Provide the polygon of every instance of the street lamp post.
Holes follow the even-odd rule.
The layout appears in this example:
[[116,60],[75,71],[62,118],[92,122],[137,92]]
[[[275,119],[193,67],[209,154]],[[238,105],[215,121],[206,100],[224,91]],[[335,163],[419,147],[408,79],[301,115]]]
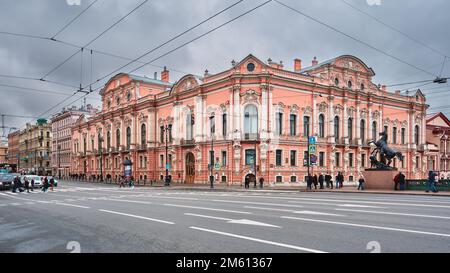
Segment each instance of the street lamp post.
[[169,176],[169,168],[168,163],[169,165],[168,156],[168,134],[170,129],[171,131],[171,127],[166,124],[163,128],[164,128],[165,134],[165,156],[166,160],[165,173],[165,186],[169,186],[171,181],[169,180],[171,180]]
[[100,158],[100,182],[103,182],[103,154],[102,143],[104,140],[102,136],[99,136],[99,142]]
[[60,155],[61,145],[57,145],[58,155],[58,179],[61,179],[61,168],[60,159]]
[[214,151],[214,142],[213,144],[215,130],[214,117],[215,116],[211,116],[210,118],[210,122],[211,130],[210,128],[211,136],[211,149],[210,154],[211,160],[210,165],[210,188],[213,189],[214,187],[214,177],[213,173],[214,163],[214,156],[215,158]]

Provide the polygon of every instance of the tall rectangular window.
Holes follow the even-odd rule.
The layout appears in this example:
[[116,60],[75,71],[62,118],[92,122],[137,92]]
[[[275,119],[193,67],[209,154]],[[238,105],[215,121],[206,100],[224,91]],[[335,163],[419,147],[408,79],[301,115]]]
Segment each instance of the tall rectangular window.
[[278,113],[280,112],[276,113],[276,134],[278,135],[282,135],[282,129],[283,131],[282,125],[283,113]]
[[340,167],[340,154],[341,153],[337,152],[335,154],[335,163],[336,167]]
[[160,157],[160,166],[163,167],[165,166],[164,157],[165,156],[161,154]]
[[174,141],[173,140],[172,135],[172,124],[169,124],[168,127],[169,141],[170,142]]
[[354,163],[353,165],[353,153],[349,153],[349,167],[353,167]]
[[163,143],[164,143],[164,132],[165,134],[164,130],[164,126],[160,126],[160,142]]
[[405,144],[405,128],[401,128],[401,144]]
[[212,116],[209,118],[210,122],[210,133],[213,134],[215,133],[215,116]]
[[397,127],[393,127],[392,134],[392,143],[395,144],[397,143]]
[[364,167],[366,166],[366,154],[361,154],[361,166]]
[[419,169],[419,156],[416,156],[416,168]]
[[295,150],[291,150],[290,153],[290,165],[292,166],[296,166],[296,152]]
[[222,166],[227,166],[227,153],[226,151],[222,151]]
[[222,132],[223,138],[226,138],[227,136],[227,115],[225,112],[222,116]]
[[281,166],[282,164],[282,150],[276,150],[276,166]]
[[325,154],[324,152],[319,152],[319,166],[322,167],[324,166],[324,162]]
[[290,134],[291,136],[295,136],[296,134],[296,122],[297,116],[293,114],[291,114],[290,117]]
[[245,164],[248,165],[253,165],[255,162],[255,150],[253,149],[249,149],[245,150]]
[[304,116],[303,119],[303,133],[304,137],[309,137],[310,133],[310,117],[308,116]]

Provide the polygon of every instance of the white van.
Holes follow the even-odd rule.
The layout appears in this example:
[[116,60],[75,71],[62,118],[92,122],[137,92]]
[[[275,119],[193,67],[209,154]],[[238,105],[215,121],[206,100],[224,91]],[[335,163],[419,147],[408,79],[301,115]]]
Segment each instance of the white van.
[[21,182],[24,186],[25,181],[24,180],[25,176],[28,179],[30,187],[31,187],[31,181],[33,178],[34,182],[34,187],[42,187],[43,185],[43,181],[42,181],[40,176],[34,175],[25,175],[21,176]]

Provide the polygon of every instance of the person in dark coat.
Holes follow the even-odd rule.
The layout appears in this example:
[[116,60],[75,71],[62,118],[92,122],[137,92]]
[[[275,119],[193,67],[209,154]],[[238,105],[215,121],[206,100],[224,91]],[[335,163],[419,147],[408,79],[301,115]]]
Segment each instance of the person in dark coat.
[[319,176],[318,181],[319,181],[320,189],[324,189],[324,176],[322,172]]
[[436,173],[435,172],[430,170],[428,176],[427,184],[427,188],[426,192],[429,192],[431,190],[433,192],[437,192],[437,190],[435,186]]
[[333,189],[332,176],[328,173],[325,175],[326,187],[329,188]]
[[30,191],[30,183],[29,181],[25,176],[24,181],[25,188],[28,194]]
[[400,187],[400,190],[405,190],[406,183],[405,176],[401,171],[399,177],[398,181],[400,182],[398,182]]
[[306,178],[307,185],[307,189],[310,190],[312,189],[312,185],[313,181],[311,180],[313,180],[311,175],[308,175]]
[[32,177],[31,182],[31,191],[34,191],[35,183],[34,179]]
[[54,181],[55,183],[53,176],[50,180],[50,185],[52,193],[54,190]]
[[318,178],[316,174],[314,174],[313,179],[313,183],[316,190],[317,188],[318,182]]
[[260,187],[262,190],[264,182],[264,178],[262,176],[259,180]]

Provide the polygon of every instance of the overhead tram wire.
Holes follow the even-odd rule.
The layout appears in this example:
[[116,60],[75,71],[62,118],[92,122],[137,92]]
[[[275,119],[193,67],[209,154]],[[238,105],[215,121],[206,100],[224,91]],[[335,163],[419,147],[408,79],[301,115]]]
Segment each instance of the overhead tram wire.
[[[243,16],[248,14],[272,1],[273,0],[269,0],[265,2],[241,14],[237,16],[223,24],[199,36],[196,39],[190,40],[193,41],[206,35],[230,23]],[[224,11],[241,2],[245,0],[241,0],[230,6],[220,12],[215,14],[214,16],[216,16]],[[84,98],[93,93],[94,92],[90,92],[77,99],[73,102],[71,102],[71,104],[79,100]],[[91,85],[96,83],[100,81],[101,79],[97,80],[84,87],[84,89],[85,89]],[[171,53],[176,50],[172,50],[162,55],[161,56],[161,57],[165,56]],[[93,91],[101,89],[103,87],[97,87],[97,88],[93,90]],[[185,43],[181,46],[184,46],[188,43]],[[210,19],[208,19],[203,21],[204,22],[205,22]],[[58,104],[59,105],[65,102],[65,101]],[[182,47],[180,46],[181,47],[177,47],[177,49]],[[47,111],[48,113],[51,109]],[[114,73],[113,71],[111,74]],[[106,75],[104,78],[107,77]],[[209,18],[211,19],[212,17]]]
[[273,0],[282,6],[299,14],[307,18],[328,28],[342,35],[368,47],[374,50],[399,62],[411,67],[415,69],[423,72],[434,77],[438,76],[428,71],[408,62],[403,60],[400,58],[393,55],[374,46],[370,44],[352,36],[336,28],[305,13],[278,0]]
[[349,3],[345,0],[341,0],[341,3],[342,2],[353,9],[369,17],[388,28],[402,35],[412,41],[422,46],[427,48],[432,51],[444,57],[449,57],[444,53],[426,44],[418,39],[417,39],[402,31],[395,27],[384,22],[376,17],[361,9]]
[[73,88],[78,88],[77,86],[71,85],[64,83],[59,82],[50,80],[46,80],[37,78],[20,76],[10,75],[0,74],[0,78],[8,78],[17,79],[34,81],[38,81],[43,82],[50,83],[62,86]]
[[[173,41],[187,33],[196,28],[216,17],[226,11],[246,0],[240,0],[236,2],[218,12],[211,16],[203,20],[197,24],[178,34],[169,39],[136,58],[114,70],[114,71],[105,75],[90,84],[94,84],[110,76],[115,73],[132,64],[138,61],[151,53]],[[269,0],[258,6],[255,9],[268,3],[272,1],[273,0]]]
[[99,0],[95,0],[92,2],[84,9],[71,20],[66,24],[49,39],[54,40],[55,40],[56,35],[57,36],[73,23],[76,20],[83,14],[92,6]]
[[107,28],[93,39],[91,40],[80,49],[75,52],[63,61],[48,72],[43,76],[42,75],[41,79],[44,79],[58,69],[63,65],[66,63],[76,55],[84,48],[89,46],[90,45],[110,30],[130,15],[150,0],[145,0],[142,2],[137,6],[110,26]]

